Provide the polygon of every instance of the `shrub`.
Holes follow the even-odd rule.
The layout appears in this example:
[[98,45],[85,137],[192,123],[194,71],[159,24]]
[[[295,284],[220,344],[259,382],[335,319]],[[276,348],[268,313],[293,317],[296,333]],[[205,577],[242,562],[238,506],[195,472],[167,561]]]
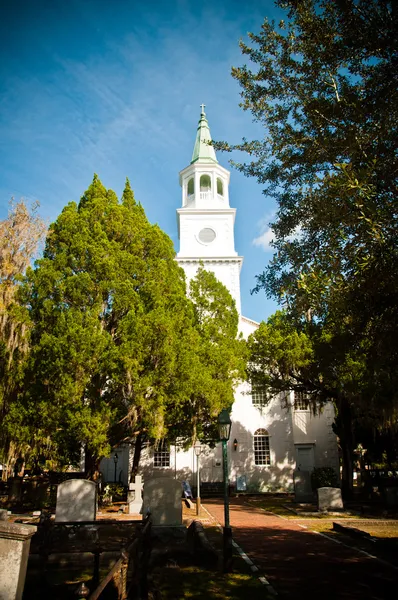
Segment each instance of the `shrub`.
[[314,468],[311,475],[311,482],[313,490],[315,490],[321,487],[339,487],[339,482],[337,474],[335,470],[331,467],[322,467],[318,468]]

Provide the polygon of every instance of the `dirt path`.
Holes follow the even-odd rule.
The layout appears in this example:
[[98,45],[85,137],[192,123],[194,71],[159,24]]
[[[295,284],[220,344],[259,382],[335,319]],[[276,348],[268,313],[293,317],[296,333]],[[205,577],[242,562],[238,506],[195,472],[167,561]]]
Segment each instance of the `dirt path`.
[[[244,499],[231,499],[230,516],[234,539],[248,555],[262,570],[281,598],[313,600],[338,600],[342,599],[365,600],[383,600],[397,597],[398,571],[381,562],[305,529],[294,523],[276,516],[267,514],[260,509],[247,504]],[[219,523],[223,524],[223,504],[221,500],[206,500],[205,507]]]

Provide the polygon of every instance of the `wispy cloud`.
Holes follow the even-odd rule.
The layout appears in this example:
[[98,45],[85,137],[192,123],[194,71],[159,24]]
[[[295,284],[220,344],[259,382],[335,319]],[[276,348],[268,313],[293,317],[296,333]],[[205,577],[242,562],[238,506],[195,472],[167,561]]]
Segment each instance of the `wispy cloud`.
[[261,220],[258,225],[259,231],[260,229],[260,234],[252,240],[252,245],[262,248],[266,252],[272,252],[273,250],[272,243],[275,237],[275,235],[270,225],[271,225],[270,221],[272,221],[275,215],[275,212],[271,212],[264,216]]
[[273,250],[272,246],[271,245],[273,241],[274,237],[274,234],[271,228],[266,229],[261,235],[256,238],[254,238],[253,242],[252,242],[254,246],[261,247],[264,251],[268,252]]

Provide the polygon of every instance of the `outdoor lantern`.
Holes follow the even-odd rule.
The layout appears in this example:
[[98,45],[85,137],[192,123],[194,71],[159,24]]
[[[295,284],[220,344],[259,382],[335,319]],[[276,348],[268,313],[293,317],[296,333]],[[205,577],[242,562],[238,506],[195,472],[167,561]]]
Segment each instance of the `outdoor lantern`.
[[195,444],[194,445],[194,451],[196,456],[198,457],[201,453],[201,444],[199,440],[196,440]]
[[235,438],[233,442],[233,447],[234,451],[237,451],[238,444],[238,440]]
[[231,426],[232,425],[229,413],[227,409],[223,409],[220,413],[218,417],[218,423],[219,439],[222,441],[228,441],[230,436]]

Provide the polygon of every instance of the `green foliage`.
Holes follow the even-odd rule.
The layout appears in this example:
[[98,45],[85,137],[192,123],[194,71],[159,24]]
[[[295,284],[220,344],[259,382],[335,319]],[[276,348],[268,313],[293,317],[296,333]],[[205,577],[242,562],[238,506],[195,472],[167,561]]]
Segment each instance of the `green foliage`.
[[122,502],[127,500],[127,491],[126,487],[121,484],[117,483],[107,483],[105,486],[103,491],[100,497],[100,503],[103,505],[111,504],[113,502]]
[[26,307],[20,305],[19,300],[20,281],[25,270],[33,259],[40,245],[46,228],[44,223],[37,213],[38,203],[29,206],[22,200],[16,203],[11,202],[8,217],[0,223],[0,460],[6,464],[10,473],[19,454],[32,452],[32,444],[23,421],[25,414],[24,408],[20,403],[25,372],[29,352],[30,332],[31,324]]
[[157,227],[149,224],[141,206],[136,203],[128,181],[120,204],[113,192],[104,188],[96,175],[92,184],[82,197],[79,205],[70,203],[51,227],[42,259],[28,272],[25,285],[25,297],[34,325],[32,336],[31,382],[27,403],[40,418],[40,422],[60,448],[68,435],[84,444],[87,452],[98,459],[108,453],[110,445],[133,435],[135,430],[142,430],[157,438],[162,436],[166,429],[164,416],[166,401],[173,397],[176,404],[183,400],[184,385],[178,386],[175,371],[181,348],[184,328],[190,324],[191,310],[185,295],[184,275],[174,260],[174,251],[170,239]]
[[339,487],[338,477],[335,470],[330,467],[321,467],[319,468],[314,468],[311,474],[311,481],[312,489],[315,490],[322,487]]
[[[398,115],[397,60],[397,13],[390,0],[304,0],[277,0],[276,5],[287,13],[287,19],[278,25],[265,19],[259,34],[249,34],[250,44],[241,43],[241,50],[251,63],[231,70],[242,89],[243,106],[263,128],[262,140],[244,141],[238,145],[219,144],[220,148],[242,150],[248,154],[250,162],[235,165],[247,175],[256,177],[267,196],[276,199],[277,211],[273,224],[275,256],[257,280],[256,291],[262,290],[282,303],[298,335],[304,332],[311,342],[311,369],[299,364],[308,354],[298,357],[299,343],[289,335],[286,343],[293,354],[285,360],[288,368],[294,358],[295,367],[288,376],[290,383],[301,384],[321,396],[333,398],[340,413],[339,434],[352,454],[353,434],[348,434],[350,420],[369,421],[372,427],[396,421],[398,378],[398,351],[390,341],[398,336],[398,304],[397,187],[398,157],[396,149]],[[286,388],[286,366],[279,359],[277,367]],[[270,344],[263,343],[268,362],[272,365]],[[283,354],[283,344],[275,341]]]
[[28,309],[33,326],[31,334],[32,346],[22,406],[25,412],[26,436],[39,432],[44,442],[37,450],[37,455],[44,455],[49,462],[58,451],[60,463],[78,461],[81,445],[86,451],[86,471],[91,473],[113,445],[139,438],[145,440],[182,437],[187,442],[198,435],[208,435],[221,408],[232,405],[234,382],[244,374],[244,342],[236,339],[238,317],[232,298],[212,274],[200,271],[191,288],[191,299],[187,298],[184,273],[175,260],[172,242],[158,227],[148,222],[141,205],[136,202],[128,180],[121,201],[94,176],[92,184],[83,195],[79,204],[69,203],[51,226],[42,257],[26,275],[21,300]]
[[[194,323],[192,335],[192,344],[195,344],[196,349],[189,368],[189,380],[192,390],[182,407],[185,423],[188,415],[193,426],[193,436],[210,441],[217,439],[216,422],[218,415],[223,408],[230,408],[234,400],[234,388],[238,381],[244,378],[247,357],[246,342],[238,334],[239,317],[234,301],[225,286],[216,279],[215,275],[200,268],[190,283],[189,296],[193,303]],[[186,440],[188,431],[182,421],[183,427],[179,427],[179,435]]]

